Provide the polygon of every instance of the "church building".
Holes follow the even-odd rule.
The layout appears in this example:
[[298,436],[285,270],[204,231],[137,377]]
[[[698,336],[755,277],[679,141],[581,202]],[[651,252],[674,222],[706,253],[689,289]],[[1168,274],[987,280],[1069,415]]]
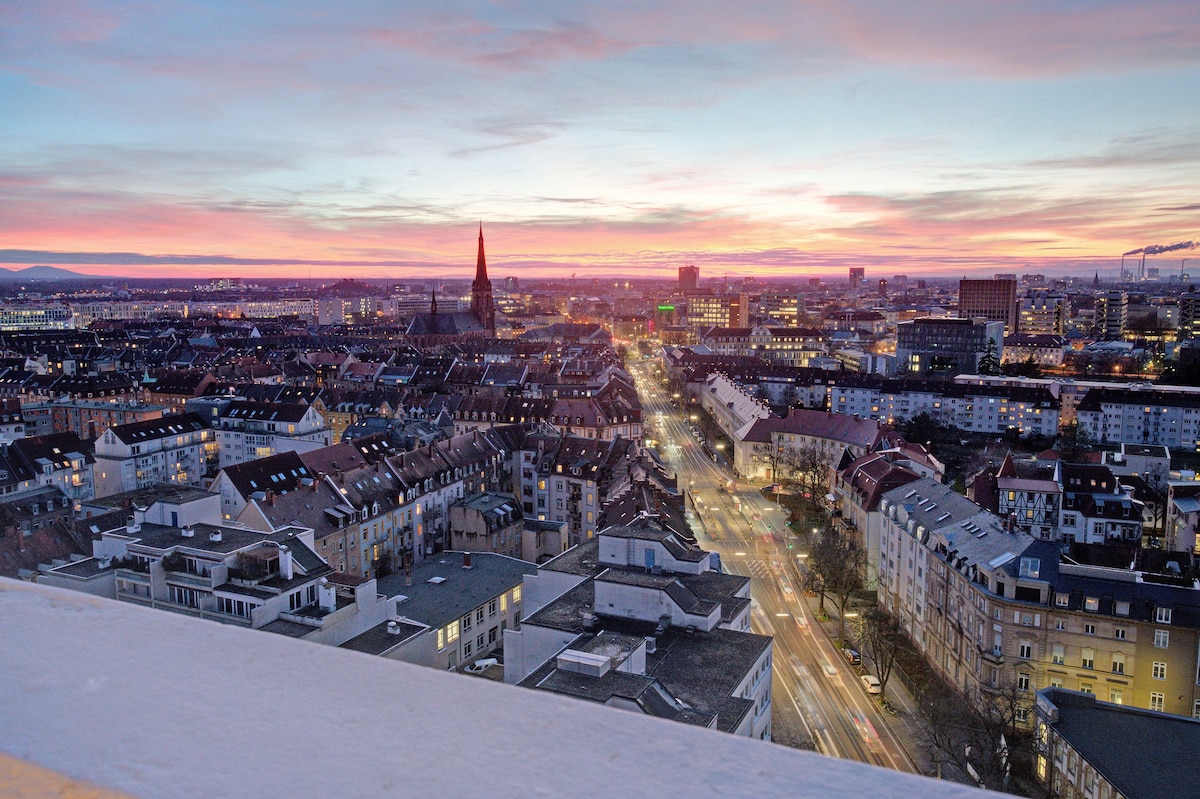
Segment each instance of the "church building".
[[407,342],[418,347],[430,347],[461,342],[470,340],[495,338],[495,314],[491,282],[487,275],[483,231],[480,223],[478,242],[476,275],[472,283],[470,312],[438,312],[436,292],[432,295],[430,312],[414,316],[406,331]]

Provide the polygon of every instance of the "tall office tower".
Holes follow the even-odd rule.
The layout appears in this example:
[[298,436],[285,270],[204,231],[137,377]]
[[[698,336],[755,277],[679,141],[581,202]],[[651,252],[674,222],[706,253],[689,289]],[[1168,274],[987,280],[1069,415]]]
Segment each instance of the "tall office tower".
[[1019,330],[1022,335],[1063,335],[1069,315],[1069,300],[1064,294],[1043,289],[1036,289],[1030,291],[1020,299]]
[[1128,295],[1125,291],[1117,290],[1111,290],[1096,299],[1095,316],[1096,335],[1105,340],[1122,340],[1127,323],[1128,311]]
[[860,287],[865,278],[865,267],[849,267],[849,285],[851,289],[856,289]]
[[691,265],[687,265],[678,268],[678,287],[680,292],[693,291],[699,287],[699,268]]
[[960,279],[959,296],[959,317],[967,319],[982,317],[991,321],[1004,322],[1006,335],[1018,333],[1018,323],[1017,282],[1015,277],[1006,277],[991,280],[981,279]]
[[520,288],[519,278],[515,276],[508,276],[503,279],[504,290],[509,293],[515,293],[519,292]]

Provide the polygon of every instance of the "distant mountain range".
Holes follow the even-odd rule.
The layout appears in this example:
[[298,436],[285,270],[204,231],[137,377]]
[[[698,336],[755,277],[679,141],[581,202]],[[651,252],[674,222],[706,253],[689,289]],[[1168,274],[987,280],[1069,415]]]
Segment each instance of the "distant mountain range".
[[71,280],[86,279],[105,280],[109,278],[83,274],[66,269],[47,265],[35,265],[23,269],[13,270],[0,268],[0,281],[39,280]]

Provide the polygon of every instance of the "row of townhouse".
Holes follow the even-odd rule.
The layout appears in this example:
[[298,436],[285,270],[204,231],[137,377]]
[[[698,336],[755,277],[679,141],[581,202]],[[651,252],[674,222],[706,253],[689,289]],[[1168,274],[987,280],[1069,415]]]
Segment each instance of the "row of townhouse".
[[1200,714],[1200,662],[1200,587],[1194,579],[1181,576],[1178,563],[1155,572],[1099,565],[1111,548],[1076,545],[1067,557],[1056,542],[1036,540],[1010,523],[931,479],[921,478],[885,492],[879,502],[881,540],[878,563],[879,605],[898,617],[916,647],[938,674],[968,696],[1012,684],[1022,692],[1055,686],[1091,693],[1109,701],[1185,715]]
[[996,434],[1015,429],[1024,434],[1056,436],[1059,428],[1059,403],[1047,389],[1037,388],[956,385],[952,383],[869,378],[842,380],[829,386],[829,408],[836,412],[859,416],[891,424],[910,419],[922,413],[930,415],[941,424],[969,432]]
[[970,479],[967,496],[1037,539],[1060,542],[1067,545],[1077,542],[1095,544],[1141,542],[1147,508],[1107,465],[1067,463],[1055,459],[1052,466],[1044,467],[1023,476],[1019,474],[1014,459],[1008,454],[999,466],[988,467]]

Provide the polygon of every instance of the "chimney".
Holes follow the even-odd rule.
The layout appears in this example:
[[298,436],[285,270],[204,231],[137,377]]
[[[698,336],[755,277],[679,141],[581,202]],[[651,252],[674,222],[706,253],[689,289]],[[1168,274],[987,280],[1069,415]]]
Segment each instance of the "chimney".
[[274,506],[275,502],[275,492],[272,490],[267,490],[267,501],[270,506]]
[[222,532],[219,528],[209,534],[209,538],[210,542],[217,543],[222,541]]
[[185,538],[190,538],[194,537],[195,532],[193,527],[190,525],[185,525],[181,530],[181,535]]
[[327,612],[333,612],[336,608],[336,590],[334,586],[330,584],[326,578],[321,578],[318,588],[318,603],[320,608]]
[[140,532],[140,524],[138,523],[136,515],[127,516],[126,529],[127,533],[131,534]]
[[290,581],[293,577],[293,569],[292,554],[287,546],[280,545],[279,550],[279,571],[281,579]]
[[397,621],[387,621],[387,633],[390,635],[399,635],[401,631],[399,625]]
[[463,552],[463,560],[462,569],[469,570],[473,568],[472,566],[471,553],[469,552]]

